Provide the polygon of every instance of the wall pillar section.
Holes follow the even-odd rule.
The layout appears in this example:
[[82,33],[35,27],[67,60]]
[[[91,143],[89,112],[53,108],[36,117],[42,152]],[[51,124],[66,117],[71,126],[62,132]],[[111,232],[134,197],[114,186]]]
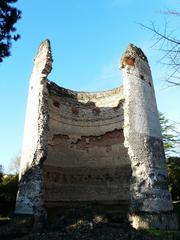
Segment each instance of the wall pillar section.
[[130,44],[122,57],[120,69],[122,69],[124,81],[123,87],[125,100],[124,107],[124,125],[125,145],[128,149],[128,153],[130,157],[132,170],[131,191],[131,200],[130,219],[134,228],[149,228],[172,229],[177,227],[177,221],[173,211],[171,195],[168,190],[167,179],[167,171],[161,133],[158,113],[152,79],[150,68],[147,59],[142,50]]
[[20,169],[20,173],[19,190],[17,196],[15,214],[24,214],[33,215],[36,217],[47,216],[44,207],[44,185],[42,169],[42,165],[45,160],[47,156],[48,138],[48,121],[49,117],[48,106],[48,102],[47,77],[50,72],[52,68],[52,58],[51,53],[50,42],[47,40],[41,44],[39,48],[38,53],[34,61],[34,66],[30,81],[30,85],[29,90],[25,124],[23,145],[21,159]]

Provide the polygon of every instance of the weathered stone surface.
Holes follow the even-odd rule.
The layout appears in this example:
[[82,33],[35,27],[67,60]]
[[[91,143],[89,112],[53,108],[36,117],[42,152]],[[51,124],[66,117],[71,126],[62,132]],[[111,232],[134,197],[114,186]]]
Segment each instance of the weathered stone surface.
[[91,203],[115,205],[123,203],[130,204],[130,218],[135,228],[176,228],[176,219],[173,214],[172,200],[167,188],[167,174],[159,120],[150,68],[147,59],[142,50],[131,44],[122,57],[121,66],[124,76],[124,82],[122,86],[109,91],[92,93],[72,91],[58,86],[46,79],[52,68],[52,61],[50,45],[49,41],[44,41],[39,49],[30,82],[22,156],[21,161],[20,182],[15,213],[35,215],[35,220],[46,215],[45,208],[70,205],[76,203],[82,204]]
[[131,193],[131,213],[130,213],[133,226],[137,228],[157,227],[158,228],[176,228],[177,224],[175,216],[172,212],[173,208],[171,196],[167,188],[167,172],[159,120],[152,80],[150,68],[148,64],[147,59],[141,50],[130,43],[121,60],[121,67],[124,77],[124,82],[123,86],[125,102],[124,103],[124,126],[125,146],[128,150],[128,152],[131,162],[132,173],[130,193]]
[[40,47],[37,55],[34,62],[34,66],[30,81],[29,94],[28,99],[26,116],[25,125],[23,146],[21,159],[20,172],[20,176],[19,189],[17,197],[15,214],[32,214],[37,217],[46,215],[44,207],[44,183],[42,171],[42,165],[45,160],[47,156],[48,134],[48,123],[49,119],[48,100],[47,77],[52,68],[52,59],[51,55],[50,42],[47,40],[42,43]]
[[48,153],[48,157],[44,164],[44,169],[45,187],[46,191],[45,198],[46,203],[60,202],[67,201],[115,201],[120,200],[129,202],[129,181],[131,173],[130,163],[124,143],[123,126],[123,101],[122,87],[114,89],[109,91],[96,93],[76,92],[59,87],[53,83],[49,83],[48,87],[49,91],[49,130]]

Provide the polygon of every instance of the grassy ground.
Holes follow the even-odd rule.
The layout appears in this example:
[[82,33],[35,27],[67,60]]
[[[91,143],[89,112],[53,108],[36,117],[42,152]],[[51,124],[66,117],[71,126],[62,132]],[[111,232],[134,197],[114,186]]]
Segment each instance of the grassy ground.
[[180,201],[176,201],[175,203],[174,201],[174,208],[178,218],[180,224]]
[[150,230],[145,230],[143,231],[145,235],[157,237],[159,239],[168,239],[179,240],[180,238],[180,231],[170,231],[164,230],[148,229]]
[[[152,235],[152,239],[157,239],[164,240],[168,239],[169,240],[173,239],[174,240],[180,240],[180,229],[177,231],[166,231],[160,230],[150,229],[148,230],[140,231],[143,235],[151,237]],[[7,224],[11,219],[11,215],[12,211],[10,212],[5,212],[5,211],[2,213],[0,213],[0,226]],[[180,223],[180,201],[176,202],[174,202],[174,208]],[[77,226],[70,224],[68,225],[71,226],[73,228],[79,228],[79,225],[83,225],[83,229],[84,227],[84,225],[79,222],[78,222]],[[108,228],[109,228],[109,223],[108,226],[107,224]],[[102,224],[106,224],[105,222]],[[70,218],[71,220],[71,217]],[[59,230],[59,227],[58,228]]]
[[1,216],[0,214],[0,226],[4,225],[5,224],[10,222],[11,218],[7,216]]
[[[175,239],[180,240],[180,227],[179,225],[179,230],[177,231],[173,231],[161,230],[151,229],[142,231],[147,235],[154,236],[154,237],[158,237],[160,239],[168,238],[170,239],[177,240]],[[177,201],[173,203],[174,207],[174,209],[176,213],[178,220],[179,224],[180,222],[180,201]]]
[[156,238],[154,239],[163,240],[180,240],[180,231],[170,231],[160,230],[150,229],[152,230],[147,230],[143,231],[145,235],[152,237]]
[[9,222],[10,222],[12,216],[14,211],[14,206],[15,206],[14,202],[11,204],[0,204],[0,226],[5,224]]

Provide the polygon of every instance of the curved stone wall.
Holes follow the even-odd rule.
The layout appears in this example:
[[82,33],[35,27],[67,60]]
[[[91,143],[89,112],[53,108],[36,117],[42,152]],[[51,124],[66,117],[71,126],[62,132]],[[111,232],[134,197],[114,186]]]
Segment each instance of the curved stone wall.
[[122,201],[127,201],[129,198],[129,181],[131,173],[130,162],[124,145],[123,126],[123,105],[124,101],[123,94],[123,88],[121,87],[108,91],[95,93],[77,92],[62,88],[53,83],[49,83],[48,87],[49,93],[49,130],[48,153],[47,159],[44,164],[45,190],[46,188],[45,198],[47,203],[73,201],[111,201],[115,200]]
[[[47,218],[47,208],[54,206],[56,211],[58,207],[68,203],[68,208],[75,204],[80,207],[87,203],[105,203],[113,206],[107,209],[102,206],[106,212],[108,209],[128,212],[131,223],[135,228],[177,229],[178,225],[177,219],[174,213],[171,196],[168,191],[167,178],[167,171],[157,108],[150,68],[146,57],[140,48],[130,44],[122,57],[120,67],[123,73],[123,86],[106,92],[90,93],[77,92],[62,88],[53,83],[48,81],[48,75],[52,68],[52,61],[51,49],[49,40],[45,40],[41,45],[36,56],[30,82],[21,161],[19,187],[16,202],[16,214],[34,215],[35,221]],[[120,203],[127,203],[130,199],[130,208],[120,208]]]

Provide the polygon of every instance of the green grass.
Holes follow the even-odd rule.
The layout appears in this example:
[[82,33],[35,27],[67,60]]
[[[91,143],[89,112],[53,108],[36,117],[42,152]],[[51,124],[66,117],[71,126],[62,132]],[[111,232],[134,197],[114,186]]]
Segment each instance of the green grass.
[[8,220],[12,219],[8,216],[0,216],[0,221]]
[[[166,230],[148,229],[145,229],[147,230],[143,230],[143,232],[144,234],[156,237],[160,239],[164,239],[166,237],[170,237],[175,240],[177,239],[178,240],[180,239],[180,231],[174,231],[176,230],[172,231]],[[180,201],[178,201],[173,203],[175,212],[176,212],[179,222],[180,224]]]
[[177,231],[161,230],[153,229],[147,229],[142,231],[147,235],[153,236],[156,237],[168,237],[172,236],[170,237],[176,237],[174,236],[179,235],[179,232]]
[[180,225],[180,201],[177,201],[173,203],[175,211],[177,215],[179,222]]
[[10,222],[11,218],[7,215],[8,216],[0,215],[0,226],[1,226],[9,222]]

